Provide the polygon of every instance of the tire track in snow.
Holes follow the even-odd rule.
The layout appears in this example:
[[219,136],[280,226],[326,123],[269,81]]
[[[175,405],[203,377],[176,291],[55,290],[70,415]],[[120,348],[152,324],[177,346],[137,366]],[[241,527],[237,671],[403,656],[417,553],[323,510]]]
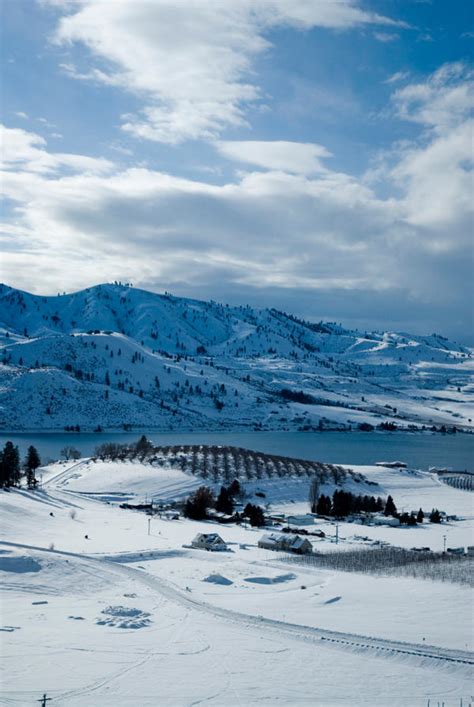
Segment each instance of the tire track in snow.
[[150,575],[146,571],[135,569],[107,559],[101,559],[82,554],[56,550],[30,545],[0,541],[0,545],[76,558],[92,564],[106,565],[110,570],[113,566],[117,573],[128,576],[137,580],[158,592],[170,601],[200,612],[205,612],[218,618],[261,631],[266,630],[272,633],[283,634],[296,640],[315,642],[323,642],[329,647],[346,648],[358,651],[373,651],[379,656],[387,656],[414,657],[459,666],[474,666],[474,656],[471,652],[417,644],[324,629],[289,623],[283,621],[250,615],[228,609],[224,609],[193,598],[187,593],[183,593],[169,581]]

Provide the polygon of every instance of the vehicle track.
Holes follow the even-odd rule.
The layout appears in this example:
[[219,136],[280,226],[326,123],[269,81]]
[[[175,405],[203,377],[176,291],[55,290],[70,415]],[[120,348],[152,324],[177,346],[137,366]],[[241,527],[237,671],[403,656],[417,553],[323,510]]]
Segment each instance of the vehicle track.
[[371,651],[379,656],[396,657],[416,657],[423,660],[434,660],[441,664],[460,666],[474,666],[474,654],[470,652],[439,647],[398,641],[307,626],[246,614],[228,609],[220,608],[194,598],[187,592],[181,592],[177,587],[167,580],[153,576],[143,570],[135,569],[107,559],[102,559],[82,554],[56,550],[30,545],[0,541],[0,546],[28,549],[49,554],[77,558],[95,565],[99,564],[114,567],[116,572],[132,577],[158,592],[167,599],[188,608],[207,613],[223,620],[279,634],[284,634],[297,640],[316,643],[321,641],[336,648],[345,648],[357,651]]

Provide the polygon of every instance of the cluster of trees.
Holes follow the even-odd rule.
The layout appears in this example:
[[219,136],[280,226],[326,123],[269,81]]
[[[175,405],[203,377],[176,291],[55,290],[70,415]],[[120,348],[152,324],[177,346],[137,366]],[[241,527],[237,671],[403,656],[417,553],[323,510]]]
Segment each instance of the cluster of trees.
[[[230,515],[234,514],[235,502],[235,498],[242,495],[243,491],[238,480],[235,478],[229,486],[222,486],[216,499],[212,490],[206,486],[199,487],[186,501],[183,512],[186,517],[196,520],[203,520],[207,518],[209,514],[209,510],[213,507],[216,511]],[[257,527],[265,524],[265,520],[263,510],[260,506],[249,503],[247,503],[242,513],[235,513],[234,518],[237,521],[247,517],[251,525]]]
[[315,505],[313,511],[319,515],[327,516],[344,517],[353,513],[362,512],[383,512],[387,515],[392,515],[397,512],[391,495],[384,501],[381,497],[377,497],[365,495],[356,495],[350,492],[342,490],[335,490],[333,494],[332,499],[324,494],[319,496]]
[[[335,490],[332,499],[324,494],[318,495],[318,486],[317,481],[313,479],[309,495],[311,511],[322,516],[331,516],[341,518],[354,513],[366,512],[371,513],[383,512],[386,517],[391,516],[399,519],[400,524],[415,525],[424,521],[425,515],[421,507],[417,512],[413,511],[399,514],[391,494],[385,500],[379,497],[364,495],[356,495],[350,492],[342,490]],[[438,509],[432,509],[428,520],[433,523],[441,523],[441,515]]]
[[[384,431],[396,431],[398,428],[396,423],[385,421],[377,425],[377,429]],[[367,422],[363,422],[358,424],[358,428],[360,431],[371,432],[375,430],[375,426],[372,424]],[[392,408],[395,415],[397,411],[396,408]]]
[[35,447],[31,445],[28,450],[22,467],[18,447],[14,445],[11,441],[7,441],[2,451],[0,451],[0,488],[6,488],[20,485],[21,477],[25,476],[28,488],[33,488],[37,485],[37,481],[35,473],[41,463],[39,455]]
[[262,527],[265,523],[265,519],[263,511],[260,506],[249,503],[245,506],[242,516],[247,517],[252,527]]
[[216,511],[230,515],[234,512],[235,498],[241,494],[242,490],[238,480],[235,478],[229,486],[222,486],[216,500],[213,492],[209,487],[203,486],[198,488],[187,500],[184,509],[185,516],[195,520],[202,520],[207,518],[209,509],[214,507]]
[[280,395],[284,400],[306,404],[313,404],[316,402],[314,397],[301,391],[297,391],[289,389],[283,389],[280,391]]
[[76,460],[80,458],[82,453],[73,446],[65,446],[65,447],[61,449],[60,453],[62,457],[66,460]]
[[104,443],[96,447],[94,455],[102,460],[109,459],[113,461],[117,460],[124,461],[127,459],[135,459],[137,456],[142,462],[153,453],[156,449],[152,442],[143,434],[136,443],[128,444],[123,444],[110,442]]

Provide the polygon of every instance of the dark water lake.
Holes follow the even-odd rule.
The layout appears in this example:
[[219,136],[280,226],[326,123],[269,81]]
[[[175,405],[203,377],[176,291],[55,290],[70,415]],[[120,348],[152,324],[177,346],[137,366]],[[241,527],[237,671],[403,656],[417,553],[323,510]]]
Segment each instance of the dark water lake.
[[370,433],[354,432],[350,433],[332,432],[227,432],[206,434],[202,432],[165,433],[143,430],[131,432],[77,433],[56,432],[46,433],[33,432],[29,433],[0,434],[1,447],[8,439],[18,446],[23,457],[30,443],[37,448],[43,462],[60,458],[61,449],[66,446],[75,446],[84,457],[92,455],[96,447],[105,442],[129,443],[138,439],[141,434],[146,434],[156,445],[193,444],[204,444],[238,446],[258,451],[319,461],[346,464],[371,464],[377,461],[404,461],[412,468],[427,469],[432,466],[474,471],[474,435],[463,434],[447,435],[427,433]]

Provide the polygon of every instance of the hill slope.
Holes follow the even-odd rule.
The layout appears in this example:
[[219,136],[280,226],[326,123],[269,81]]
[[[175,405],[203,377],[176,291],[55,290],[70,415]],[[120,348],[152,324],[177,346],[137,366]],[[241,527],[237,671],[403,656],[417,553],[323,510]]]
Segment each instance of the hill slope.
[[258,310],[155,294],[121,285],[101,285],[72,294],[49,297],[36,296],[0,284],[0,429],[48,429],[138,426],[162,429],[350,429],[363,422],[380,423],[472,427],[473,361],[472,351],[439,335],[415,336],[403,333],[371,333],[346,330],[333,323],[309,323],[275,310]]

